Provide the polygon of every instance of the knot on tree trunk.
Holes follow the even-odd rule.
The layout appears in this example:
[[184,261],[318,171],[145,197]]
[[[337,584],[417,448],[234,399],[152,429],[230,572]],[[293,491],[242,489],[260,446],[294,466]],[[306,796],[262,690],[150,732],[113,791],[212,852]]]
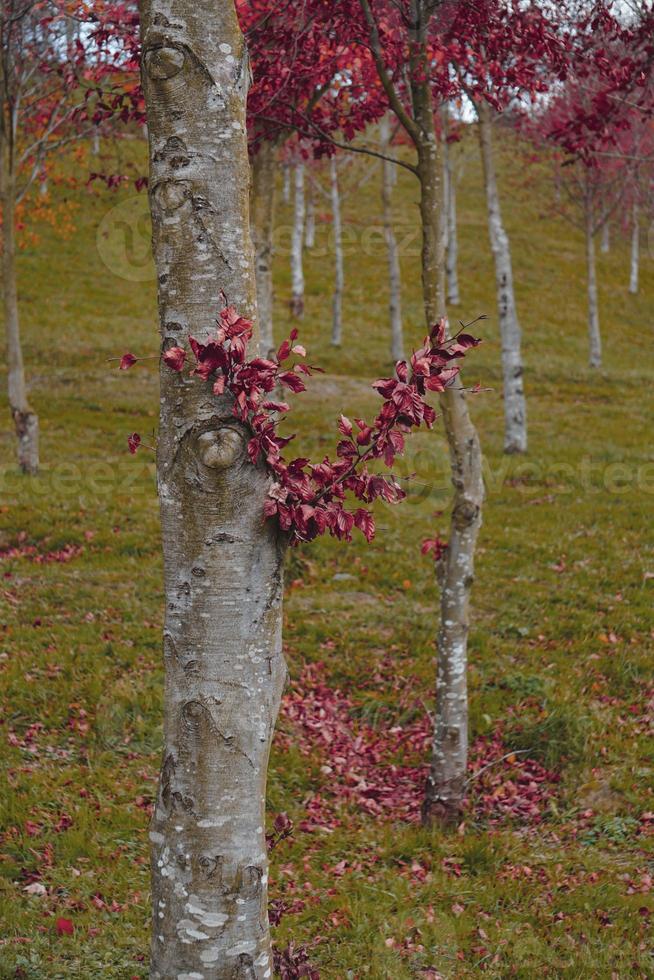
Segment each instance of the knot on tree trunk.
[[463,531],[472,526],[478,518],[480,513],[480,504],[468,498],[464,498],[456,503],[455,507],[452,514],[452,523],[458,530]]

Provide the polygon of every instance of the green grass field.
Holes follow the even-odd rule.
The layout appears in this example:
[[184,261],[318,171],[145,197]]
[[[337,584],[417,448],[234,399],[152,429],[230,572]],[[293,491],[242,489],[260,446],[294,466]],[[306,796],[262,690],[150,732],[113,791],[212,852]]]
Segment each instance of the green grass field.
[[[511,237],[526,367],[531,450],[525,459],[503,458],[501,381],[493,279],[478,156],[473,142],[459,193],[463,306],[451,313],[466,320],[487,312],[483,346],[468,357],[466,378],[493,389],[475,396],[471,407],[483,441],[488,493],[478,556],[470,644],[471,740],[496,734],[506,750],[524,753],[494,767],[503,793],[521,759],[532,756],[556,774],[538,821],[471,808],[460,828],[446,835],[366,812],[341,796],[325,749],[310,747],[285,716],[270,772],[269,813],[288,812],[297,830],[272,852],[271,899],[290,907],[274,931],[276,945],[301,944],[324,978],[515,977],[608,978],[653,977],[652,896],[654,561],[652,526],[654,491],[653,397],[654,275],[645,240],[640,296],[628,296],[628,248],[619,238],[598,262],[606,368],[595,373],[586,368],[585,272],[582,237],[557,216],[545,171],[529,166],[516,146],[507,146],[500,160],[505,220]],[[26,365],[42,428],[42,475],[30,480],[17,475],[3,380],[0,450],[1,751],[0,978],[146,978],[148,947],[148,807],[155,793],[161,735],[161,563],[153,456],[127,454],[126,435],[136,429],[148,443],[158,421],[156,360],[119,373],[106,359],[128,349],[144,356],[158,352],[154,283],[148,264],[146,200],[131,192],[53,188],[53,197],[74,194],[76,234],[64,241],[49,226],[20,258],[20,296]],[[419,554],[423,537],[447,532],[448,472],[445,445],[438,430],[413,436],[402,474],[416,473],[415,486],[403,506],[378,510],[379,534],[371,546],[321,541],[291,553],[287,575],[286,650],[293,685],[309,663],[327,688],[348,692],[349,731],[366,737],[416,723],[432,703],[438,600],[433,565]],[[311,361],[327,369],[296,402],[297,446],[316,455],[332,447],[338,414],[372,413],[378,400],[368,383],[389,370],[385,252],[379,228],[378,164],[357,158],[342,170],[348,244],[343,350],[330,348],[332,269],[326,199],[320,199],[317,248],[306,256],[307,310],[300,331]],[[396,187],[397,231],[402,244],[406,346],[422,340],[416,186],[405,172]],[[276,335],[287,335],[289,205],[280,204]],[[301,829],[315,794],[330,798],[338,827]],[[387,762],[425,762],[399,749]],[[74,935],[56,929],[59,916],[73,922]]]

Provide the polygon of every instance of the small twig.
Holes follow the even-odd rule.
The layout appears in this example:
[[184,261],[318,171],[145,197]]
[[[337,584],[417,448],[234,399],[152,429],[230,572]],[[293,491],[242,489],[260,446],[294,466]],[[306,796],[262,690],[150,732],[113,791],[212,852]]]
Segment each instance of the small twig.
[[467,779],[464,784],[466,786],[474,780],[476,779],[487,770],[493,766],[498,764],[513,756],[520,754],[526,754],[533,750],[530,749],[523,750],[515,750],[509,752],[500,758],[491,762]]

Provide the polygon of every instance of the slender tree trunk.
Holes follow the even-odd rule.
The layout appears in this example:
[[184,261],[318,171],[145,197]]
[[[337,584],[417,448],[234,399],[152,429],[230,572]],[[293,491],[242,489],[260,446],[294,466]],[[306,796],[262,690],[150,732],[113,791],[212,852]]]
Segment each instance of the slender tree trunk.
[[480,145],[484,172],[490,242],[494,260],[499,324],[501,337],[505,428],[504,433],[504,452],[509,453],[525,452],[527,448],[527,428],[521,348],[521,331],[516,309],[510,248],[509,240],[503,225],[492,148],[492,119],[490,106],[482,99],[478,107]]
[[331,156],[330,164],[331,203],[332,203],[334,247],[335,275],[332,305],[332,332],[331,341],[334,346],[340,346],[342,339],[342,305],[344,281],[344,269],[342,239],[342,228],[340,198],[338,179],[338,170],[335,156]]
[[639,268],[640,246],[640,229],[639,210],[638,203],[634,201],[633,210],[633,217],[631,247],[629,292],[634,295],[638,293],[639,289]]
[[282,195],[284,203],[287,204],[290,202],[291,181],[291,169],[289,163],[282,163]]
[[595,234],[592,203],[587,203],[586,226],[586,247],[588,291],[588,319],[589,341],[589,363],[592,368],[601,368],[602,354],[598,300],[596,267],[595,244],[594,236]]
[[460,296],[458,276],[458,240],[456,194],[456,179],[452,162],[450,149],[447,139],[443,139],[444,189],[446,220],[446,260],[447,300],[449,305],[460,305]]
[[261,356],[267,357],[274,346],[273,325],[273,250],[275,179],[275,146],[271,141],[263,140],[253,158],[252,165],[251,206],[251,228],[255,252],[258,318]]
[[[436,692],[436,711],[432,757],[423,806],[423,821],[427,824],[437,822],[448,823],[457,818],[464,795],[468,745],[467,640],[469,625],[469,597],[474,575],[474,555],[481,518],[483,487],[480,443],[469,414],[465,392],[459,384],[441,394],[441,409],[449,447],[454,494],[448,548],[438,568],[441,591],[441,621],[437,639],[438,657]],[[417,146],[422,236],[422,278],[425,316],[428,327],[445,315],[444,209],[441,165],[433,120],[431,94],[428,84],[415,86],[414,97],[421,133]]]
[[305,230],[305,247],[309,250],[313,249],[315,245],[315,189],[312,179],[307,183],[306,207]]
[[6,153],[3,153],[2,194],[2,269],[4,312],[8,366],[8,397],[11,414],[16,428],[18,464],[24,474],[35,475],[39,468],[39,453],[38,448],[39,426],[38,418],[28,402],[20,334],[16,273],[15,240],[15,189],[12,175],[7,173]]
[[601,252],[605,254],[610,253],[610,223],[607,219],[604,224],[602,228],[601,243]]
[[292,316],[302,318],[304,311],[304,283],[303,260],[303,244],[305,212],[304,177],[304,165],[299,162],[294,167],[295,179],[294,218],[291,247],[291,284],[292,294],[290,307]]
[[[164,633],[165,685],[163,762],[151,829],[153,923],[151,980],[271,978],[272,966],[267,914],[267,865],[264,817],[267,766],[272,736],[286,674],[281,647],[281,620],[283,544],[274,525],[262,519],[269,478],[263,466],[252,466],[247,455],[248,428],[234,419],[230,397],[215,398],[209,385],[161,368],[160,432],[157,455],[164,561],[165,616]],[[249,223],[249,174],[246,131],[248,59],[232,0],[141,0],[142,74],[149,127],[151,207],[162,347],[183,343],[189,333],[203,341],[214,334],[223,294],[245,317],[256,315],[256,286]]]
[[[382,163],[382,216],[384,233],[387,249],[389,276],[389,311],[391,331],[391,357],[394,362],[404,359],[404,346],[401,301],[401,271],[398,247],[393,225],[392,190],[392,181],[395,165],[386,158]],[[380,126],[380,147],[382,154],[388,154],[390,148],[391,132],[390,118],[387,114],[382,120]]]

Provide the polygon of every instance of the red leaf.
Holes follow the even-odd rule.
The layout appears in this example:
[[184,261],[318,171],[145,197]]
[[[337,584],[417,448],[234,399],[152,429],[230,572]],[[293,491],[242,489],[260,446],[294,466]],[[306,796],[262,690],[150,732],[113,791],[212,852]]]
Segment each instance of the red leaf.
[[139,434],[135,432],[131,434],[128,438],[128,446],[130,454],[136,454],[137,451],[141,443],[141,438]]
[[351,436],[353,431],[353,426],[349,419],[343,415],[341,415],[339,420],[338,427],[341,433],[346,436]]
[[185,362],[186,352],[183,348],[175,346],[167,350],[163,355],[163,360],[167,365],[168,367],[177,372],[181,372]]
[[56,931],[59,936],[68,935],[72,936],[74,933],[74,926],[72,920],[61,917],[56,919],[55,927]]
[[131,353],[127,352],[123,356],[120,361],[120,370],[127,370],[133,366],[137,362],[138,358]]

